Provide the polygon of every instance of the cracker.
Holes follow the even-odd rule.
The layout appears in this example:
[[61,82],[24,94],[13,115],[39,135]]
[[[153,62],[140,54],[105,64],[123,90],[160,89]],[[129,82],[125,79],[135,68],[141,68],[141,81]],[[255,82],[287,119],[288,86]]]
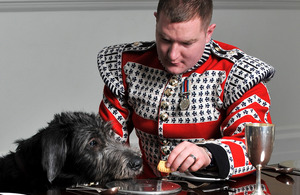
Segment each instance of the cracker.
[[160,161],[157,167],[157,170],[164,173],[171,173],[172,172],[170,168],[166,167],[166,161],[160,160]]

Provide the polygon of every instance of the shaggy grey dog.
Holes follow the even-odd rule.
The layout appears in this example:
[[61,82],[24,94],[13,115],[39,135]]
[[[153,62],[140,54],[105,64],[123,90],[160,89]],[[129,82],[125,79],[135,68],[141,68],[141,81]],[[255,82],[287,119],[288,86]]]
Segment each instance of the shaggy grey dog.
[[64,112],[55,115],[53,120],[49,123],[47,127],[42,129],[36,134],[29,139],[15,141],[18,145],[16,152],[12,152],[0,159],[0,191],[26,192],[46,190],[58,187],[66,187],[78,183],[99,182],[104,185],[107,181],[122,179],[132,178],[141,173],[142,167],[142,161],[140,152],[125,146],[115,140],[110,124],[102,121],[98,115],[79,112]]

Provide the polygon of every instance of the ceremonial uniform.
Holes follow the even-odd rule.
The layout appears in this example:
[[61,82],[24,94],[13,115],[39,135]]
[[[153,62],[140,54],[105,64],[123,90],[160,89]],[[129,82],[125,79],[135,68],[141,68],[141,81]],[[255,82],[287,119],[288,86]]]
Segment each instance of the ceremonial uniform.
[[98,55],[98,65],[100,73],[105,85],[103,99],[99,108],[99,114],[105,121],[112,121],[113,127],[116,133],[116,138],[123,142],[128,142],[129,134],[135,129],[143,156],[145,177],[161,176],[156,168],[160,159],[166,160],[171,150],[182,141],[189,141],[206,148],[212,153],[215,164],[218,168],[219,176],[226,178],[242,176],[248,174],[254,170],[247,157],[244,136],[244,122],[256,122],[271,123],[269,110],[270,104],[270,98],[265,84],[274,74],[274,68],[254,57],[250,56],[233,46],[212,40],[206,44],[203,56],[193,68],[180,75],[173,75],[165,71],[159,60],[157,55],[155,42],[138,42],[127,44],[116,45],[104,48]]

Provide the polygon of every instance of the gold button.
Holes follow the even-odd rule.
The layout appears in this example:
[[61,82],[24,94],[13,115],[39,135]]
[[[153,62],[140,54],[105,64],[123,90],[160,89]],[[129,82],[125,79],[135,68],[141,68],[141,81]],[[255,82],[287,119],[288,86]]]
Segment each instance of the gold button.
[[160,114],[160,116],[161,120],[166,121],[168,118],[168,114],[167,113],[164,113]]
[[140,42],[134,42],[133,45],[135,46],[139,46]]
[[169,151],[168,147],[163,147],[162,146],[161,151],[163,154],[164,155],[169,155],[170,153],[170,149]]
[[221,51],[222,50],[218,47],[215,47],[216,52],[217,51]]
[[173,86],[176,87],[178,84],[178,79],[176,78],[172,78],[169,83]]
[[162,143],[165,147],[166,146],[170,144],[170,142],[165,139],[162,141]]
[[161,108],[164,109],[168,109],[169,106],[169,102],[165,101],[162,101],[161,104]]
[[170,96],[175,93],[173,91],[171,88],[167,88],[164,93],[168,98]]

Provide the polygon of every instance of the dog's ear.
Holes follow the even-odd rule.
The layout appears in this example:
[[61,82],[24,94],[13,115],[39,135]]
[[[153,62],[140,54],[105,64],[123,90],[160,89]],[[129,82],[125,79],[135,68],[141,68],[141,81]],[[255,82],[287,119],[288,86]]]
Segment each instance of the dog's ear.
[[48,181],[51,182],[59,175],[64,164],[66,160],[67,152],[67,145],[66,140],[67,134],[65,130],[61,129],[48,129],[45,133],[42,138],[42,165],[47,174]]

